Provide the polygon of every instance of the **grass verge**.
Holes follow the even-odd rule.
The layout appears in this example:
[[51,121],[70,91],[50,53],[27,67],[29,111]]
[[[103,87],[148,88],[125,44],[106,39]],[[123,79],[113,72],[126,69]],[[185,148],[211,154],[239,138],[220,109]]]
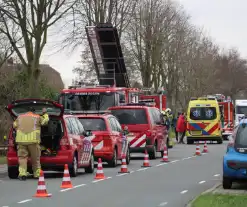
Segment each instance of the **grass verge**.
[[193,202],[191,206],[194,207],[204,207],[208,206],[217,207],[246,207],[247,205],[247,196],[245,195],[231,195],[213,194],[209,193],[200,196]]
[[0,164],[6,164],[7,162],[7,160],[5,156],[0,156]]

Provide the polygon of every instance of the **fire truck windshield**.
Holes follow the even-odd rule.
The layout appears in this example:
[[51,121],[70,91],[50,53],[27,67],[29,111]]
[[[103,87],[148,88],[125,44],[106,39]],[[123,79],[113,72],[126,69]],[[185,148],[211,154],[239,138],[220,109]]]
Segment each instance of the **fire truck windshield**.
[[115,93],[111,93],[99,92],[101,93],[95,92],[83,92],[81,93],[65,94],[61,94],[59,101],[59,103],[63,105],[65,109],[67,109],[75,111],[86,111],[93,110],[91,111],[98,110],[106,110],[110,107],[115,105]]

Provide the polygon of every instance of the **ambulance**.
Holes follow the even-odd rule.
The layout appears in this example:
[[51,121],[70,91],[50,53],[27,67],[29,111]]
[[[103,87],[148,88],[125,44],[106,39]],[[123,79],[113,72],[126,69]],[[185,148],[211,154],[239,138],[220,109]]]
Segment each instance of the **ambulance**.
[[198,98],[192,98],[189,103],[187,113],[187,131],[186,129],[187,144],[192,144],[195,142],[208,140],[211,141],[217,141],[218,144],[222,144],[223,140],[222,138],[221,115],[219,105],[217,100],[213,97],[210,98],[206,97],[202,97]]

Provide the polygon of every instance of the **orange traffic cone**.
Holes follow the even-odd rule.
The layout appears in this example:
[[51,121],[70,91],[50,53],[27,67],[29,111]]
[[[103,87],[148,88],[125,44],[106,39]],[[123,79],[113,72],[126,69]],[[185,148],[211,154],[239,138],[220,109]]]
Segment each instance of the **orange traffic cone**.
[[94,179],[105,179],[106,178],[103,171],[102,162],[100,157],[98,160],[98,163],[96,175]]
[[71,182],[69,171],[68,166],[68,164],[65,164],[64,173],[63,179],[61,187],[62,188],[66,189],[67,188],[73,188],[73,186]]
[[199,144],[196,145],[196,150],[195,154],[196,156],[200,156],[201,155],[200,148]]
[[147,150],[145,150],[144,160],[142,168],[143,167],[151,167],[149,163],[149,156],[147,152]]
[[46,186],[43,172],[41,169],[40,173],[39,182],[38,180],[38,185],[36,193],[33,197],[40,197],[38,198],[43,197],[50,197],[51,195],[52,194],[48,194],[46,190]]
[[123,155],[122,158],[122,162],[120,172],[117,173],[130,173],[128,170],[126,160],[126,155]]
[[208,151],[207,142],[205,140],[204,146],[203,153],[208,153]]
[[165,144],[164,148],[163,157],[161,161],[162,162],[169,162],[168,158],[167,147]]

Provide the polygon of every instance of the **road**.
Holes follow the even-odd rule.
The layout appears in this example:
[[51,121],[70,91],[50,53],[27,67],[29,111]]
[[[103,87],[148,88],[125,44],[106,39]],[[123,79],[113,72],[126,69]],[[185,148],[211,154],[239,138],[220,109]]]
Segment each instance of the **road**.
[[[19,207],[23,206],[27,207],[56,206],[65,207],[70,206],[77,207],[102,207],[100,206],[123,207],[129,206],[138,207],[156,207],[160,206],[171,207],[183,207],[193,198],[221,181],[222,167],[222,158],[226,148],[226,143],[221,145],[215,144],[208,144],[209,153],[198,156],[194,156],[195,150],[195,145],[177,145],[172,149],[169,150],[169,163],[161,163],[160,159],[154,160],[150,160],[151,168],[142,168],[143,158],[135,155],[128,168],[131,174],[118,174],[121,165],[116,168],[108,168],[104,166],[104,173],[107,179],[100,181],[94,181],[94,175],[81,173],[78,177],[72,179],[74,188],[64,191],[60,189],[63,174],[45,173],[45,180],[48,193],[53,195],[49,198],[35,198],[32,196],[36,193],[37,185],[37,180],[30,179],[25,182],[14,180],[10,180],[6,177],[0,179],[0,206],[11,207]],[[201,144],[201,151],[203,147]]]

